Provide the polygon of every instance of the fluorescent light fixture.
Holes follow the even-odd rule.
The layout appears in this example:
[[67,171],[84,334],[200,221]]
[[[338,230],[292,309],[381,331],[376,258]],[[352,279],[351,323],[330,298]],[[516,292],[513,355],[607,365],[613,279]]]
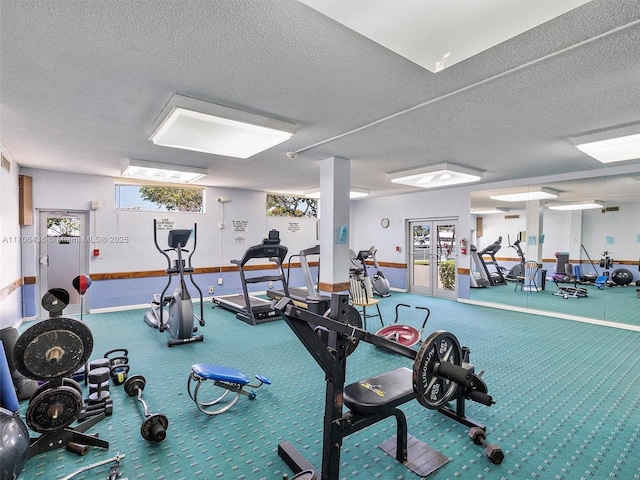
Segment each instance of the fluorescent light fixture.
[[172,165],[141,160],[130,159],[128,166],[122,171],[122,177],[133,178],[151,181],[155,181],[176,183],[192,183],[202,178],[208,174],[208,170],[203,168]]
[[[354,199],[367,197],[369,195],[369,191],[364,189],[356,188],[350,188],[350,193],[349,198]],[[320,199],[320,190],[314,190],[303,193],[307,198],[311,198]]]
[[541,188],[520,193],[490,196],[491,199],[500,201],[513,202],[529,201],[536,200],[553,199],[558,197],[559,192],[549,188],[543,187]]
[[296,133],[296,125],[262,116],[184,96],[175,94],[165,107],[152,127],[153,133],[150,138],[153,144],[194,151],[245,159],[266,150],[287,140]]
[[596,209],[600,209],[604,208],[605,203],[603,201],[591,200],[592,201],[570,202],[561,204],[549,205],[545,205],[550,209],[555,210],[570,211],[577,210]]
[[504,213],[508,213],[510,210],[506,208],[491,208],[489,209],[473,209],[471,210],[471,214],[493,214]]
[[571,140],[574,146],[586,154],[603,163],[608,163],[636,159],[640,159],[640,124],[595,133],[573,138]]
[[444,163],[390,174],[391,182],[423,188],[432,188],[448,186],[479,181],[482,177],[482,172],[464,167]]

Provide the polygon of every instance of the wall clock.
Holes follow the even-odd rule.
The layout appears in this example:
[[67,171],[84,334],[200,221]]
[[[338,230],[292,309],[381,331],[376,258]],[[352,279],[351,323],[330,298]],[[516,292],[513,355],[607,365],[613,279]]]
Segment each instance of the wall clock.
[[383,218],[381,221],[381,226],[384,228],[388,228],[390,224],[390,220],[387,218]]

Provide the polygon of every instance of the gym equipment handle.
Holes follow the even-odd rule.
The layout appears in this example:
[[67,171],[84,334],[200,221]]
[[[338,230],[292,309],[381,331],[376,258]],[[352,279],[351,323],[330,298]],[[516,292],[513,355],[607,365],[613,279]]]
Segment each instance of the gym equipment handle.
[[448,379],[456,383],[465,390],[465,396],[476,402],[489,406],[495,403],[490,395],[486,394],[482,380],[476,375],[460,366],[450,362],[447,361],[437,364],[434,371],[434,375]]
[[496,403],[491,396],[478,390],[474,390],[469,393],[469,398],[474,401],[482,404],[487,406],[491,406]]

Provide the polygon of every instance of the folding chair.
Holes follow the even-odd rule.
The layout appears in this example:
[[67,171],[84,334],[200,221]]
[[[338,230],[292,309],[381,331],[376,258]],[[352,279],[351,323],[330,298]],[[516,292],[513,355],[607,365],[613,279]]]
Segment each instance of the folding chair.
[[[379,306],[379,300],[374,298],[373,297],[372,285],[369,277],[352,276],[350,279],[350,296],[351,302],[354,307],[360,307],[362,310],[363,326],[366,331],[366,322],[368,318],[379,317],[382,327],[384,325]],[[377,313],[367,314],[366,309],[368,307],[372,307],[375,306]]]
[[517,276],[517,280],[514,291],[517,291],[519,285],[522,292],[525,285],[529,287],[529,291],[538,291],[536,280],[537,274],[540,267],[536,261],[527,261],[524,266],[523,275]]

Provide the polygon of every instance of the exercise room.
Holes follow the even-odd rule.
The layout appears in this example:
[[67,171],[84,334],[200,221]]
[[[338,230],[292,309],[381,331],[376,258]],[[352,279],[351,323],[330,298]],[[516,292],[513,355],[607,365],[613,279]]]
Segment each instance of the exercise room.
[[640,479],[640,91],[640,4],[634,0],[491,1],[448,6],[434,1],[343,2],[320,0],[107,1],[0,0],[0,432],[0,480],[197,479],[278,480],[427,479]]

